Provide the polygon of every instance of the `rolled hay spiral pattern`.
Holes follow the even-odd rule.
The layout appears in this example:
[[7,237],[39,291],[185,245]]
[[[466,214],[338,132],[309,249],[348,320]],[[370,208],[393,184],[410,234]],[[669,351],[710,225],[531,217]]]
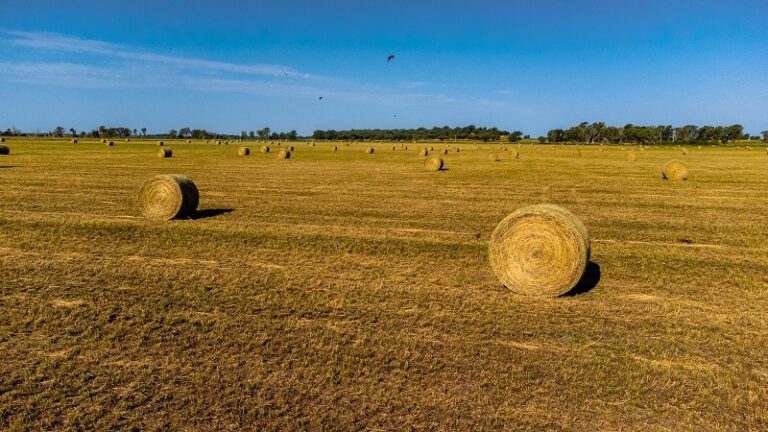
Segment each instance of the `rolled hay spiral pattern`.
[[168,220],[192,216],[196,212],[199,202],[199,192],[193,181],[181,175],[158,175],[147,180],[142,186],[139,193],[139,201],[142,213],[147,219],[162,220]]
[[246,147],[239,147],[238,152],[237,154],[240,156],[246,156],[250,155],[250,148]]
[[686,180],[689,174],[688,167],[682,162],[678,160],[669,160],[664,166],[662,170],[662,174],[663,178],[668,180],[677,181]]
[[444,165],[444,161],[441,157],[437,156],[431,156],[424,160],[424,164],[425,168],[429,171],[436,172],[442,169]]
[[291,156],[291,151],[290,151],[286,149],[283,149],[279,151],[278,156],[279,159],[289,159]]
[[173,156],[173,153],[171,149],[169,148],[161,148],[163,149],[159,149],[158,156],[158,157],[163,158],[169,158]]
[[491,235],[489,246],[489,258],[491,267],[501,283],[515,293],[536,296],[559,296],[573,289],[582,277],[589,263],[590,251],[590,242],[587,230],[578,218],[564,208],[554,205],[545,204],[525,207],[513,212],[500,222]]

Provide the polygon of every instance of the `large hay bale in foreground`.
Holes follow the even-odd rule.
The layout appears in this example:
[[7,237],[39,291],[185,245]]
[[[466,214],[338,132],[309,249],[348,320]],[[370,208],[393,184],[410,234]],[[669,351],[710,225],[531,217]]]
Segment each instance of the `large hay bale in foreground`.
[[632,162],[636,161],[637,157],[634,151],[629,151],[625,156],[625,160],[627,161]]
[[678,160],[669,160],[664,166],[662,170],[662,174],[664,179],[676,181],[685,180],[687,179],[689,172],[687,166],[682,162]]
[[7,146],[3,145],[1,146],[0,147],[0,155],[9,155],[10,153],[10,148]]
[[585,272],[590,256],[590,241],[586,228],[577,217],[564,208],[554,205],[545,204],[521,208],[509,215],[500,222],[491,235],[489,246],[489,258],[491,267],[502,284],[512,291],[521,294],[540,296],[558,296],[566,293],[575,287]]
[[370,147],[368,147],[365,152],[367,153],[365,154],[374,154],[374,148]]
[[487,158],[488,158],[489,161],[498,162],[499,160],[498,154],[496,153],[489,153]]
[[139,202],[142,214],[148,219],[167,220],[192,216],[196,212],[199,202],[199,192],[193,181],[181,175],[158,175],[147,180],[140,189],[139,196]]
[[163,158],[168,158],[172,157],[173,153],[171,149],[169,148],[161,148],[163,149],[159,149],[158,156],[158,157]]
[[250,148],[246,147],[239,147],[237,154],[240,156],[246,156],[250,155]]
[[266,153],[270,152],[270,147],[266,145],[263,146],[262,145],[259,152]]
[[279,151],[278,156],[279,159],[289,159],[291,156],[291,151],[290,151],[286,149],[283,149]]
[[424,160],[424,165],[427,170],[433,172],[440,171],[444,165],[444,161],[441,157],[437,156],[431,156]]

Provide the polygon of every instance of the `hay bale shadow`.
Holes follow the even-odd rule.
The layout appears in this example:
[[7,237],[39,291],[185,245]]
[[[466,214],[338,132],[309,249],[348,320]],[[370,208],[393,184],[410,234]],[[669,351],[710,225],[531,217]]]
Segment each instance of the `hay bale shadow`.
[[194,220],[209,218],[215,217],[224,214],[229,213],[235,210],[231,208],[216,208],[212,209],[205,209],[196,211],[193,215],[188,218]]
[[601,267],[597,263],[590,261],[588,264],[582,277],[576,285],[568,292],[561,295],[560,297],[571,297],[587,293],[597,286],[601,278]]

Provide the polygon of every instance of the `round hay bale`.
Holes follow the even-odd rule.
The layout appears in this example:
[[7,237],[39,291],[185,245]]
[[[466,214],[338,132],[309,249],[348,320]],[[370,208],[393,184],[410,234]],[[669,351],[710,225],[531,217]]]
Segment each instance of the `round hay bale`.
[[426,156],[430,153],[429,152],[426,148],[424,148],[420,150],[419,155],[422,156]]
[[163,141],[158,141],[157,144],[159,146],[163,146],[165,145]]
[[290,145],[285,148],[290,152],[291,152],[295,151],[295,147],[292,145]]
[[6,142],[6,138],[4,137],[0,137],[0,143],[2,143]]
[[102,139],[101,142],[105,144],[107,143],[107,140],[106,139]]
[[392,147],[392,151],[396,151],[397,150],[396,146],[393,145]]
[[167,148],[161,148],[163,149],[159,149],[158,156],[158,157],[163,158],[168,158],[172,157],[173,153],[171,149]]
[[193,140],[189,139],[188,138],[187,143],[192,143],[192,141]]
[[489,153],[487,158],[489,159],[487,160],[494,162],[498,162],[499,160],[498,154],[496,153]]
[[263,153],[269,153],[270,151],[270,147],[266,145],[262,145],[264,146],[261,146],[260,151]]
[[429,149],[429,151],[434,151],[434,147],[432,146],[430,146]]
[[70,141],[74,144],[77,144],[78,142],[78,140],[77,139],[73,139]]
[[222,142],[219,140],[217,140],[216,143],[218,145],[222,145]]
[[278,154],[278,158],[281,159],[288,159],[291,157],[291,153],[289,150],[285,149],[281,149]]
[[9,155],[10,153],[10,148],[7,146],[3,145],[1,146],[0,147],[0,155]]
[[444,161],[441,157],[437,156],[431,156],[425,159],[424,164],[425,168],[429,171],[436,172],[442,169],[444,165]]
[[448,153],[448,149],[444,149],[440,152],[444,155],[447,155]]
[[511,157],[512,155],[513,159],[519,159],[520,155],[520,153],[516,150],[512,150]]
[[112,141],[108,141],[106,144],[106,146],[114,146],[114,142]]
[[685,148],[683,148],[681,149],[681,153],[683,156],[687,156],[689,153],[687,149]]
[[669,160],[664,166],[662,170],[662,175],[664,179],[676,181],[685,180],[687,179],[689,172],[687,166],[682,162],[678,160]]
[[130,142],[130,139],[126,138],[123,140],[126,142]]
[[367,147],[365,152],[367,153],[365,154],[374,154],[374,149],[371,147]]
[[193,181],[181,175],[158,175],[147,180],[140,189],[139,196],[139,202],[142,214],[148,219],[167,220],[192,216],[196,212],[199,202],[199,192]]
[[631,151],[625,154],[625,160],[631,162],[632,162],[636,161],[637,157],[636,154],[632,151]]
[[457,153],[460,152],[460,148],[456,147],[458,148],[455,148],[455,152]]
[[492,233],[489,244],[489,260],[494,273],[502,284],[515,293],[537,296],[559,296],[573,289],[582,277],[589,262],[590,252],[590,242],[587,230],[578,218],[564,208],[554,205],[545,204],[525,207],[513,212],[501,221]]
[[331,147],[331,151],[335,151],[334,152],[338,150],[338,147],[336,145],[332,145]]
[[250,148],[246,147],[239,147],[237,154],[240,156],[246,156],[250,155]]

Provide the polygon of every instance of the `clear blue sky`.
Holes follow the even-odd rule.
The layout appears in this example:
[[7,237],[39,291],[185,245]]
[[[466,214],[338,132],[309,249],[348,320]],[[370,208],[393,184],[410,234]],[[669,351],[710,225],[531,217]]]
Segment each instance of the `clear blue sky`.
[[[103,124],[162,132],[187,126],[231,134],[265,127],[308,134],[316,128],[325,129],[455,126],[470,124],[522,130],[535,136],[583,121],[604,121],[610,124],[743,124],[749,134],[768,129],[768,0],[526,1],[292,1],[72,1],[0,0],[0,129],[15,126],[25,130],[49,130],[59,125],[85,131]],[[389,53],[396,55],[394,63],[385,62]]]

